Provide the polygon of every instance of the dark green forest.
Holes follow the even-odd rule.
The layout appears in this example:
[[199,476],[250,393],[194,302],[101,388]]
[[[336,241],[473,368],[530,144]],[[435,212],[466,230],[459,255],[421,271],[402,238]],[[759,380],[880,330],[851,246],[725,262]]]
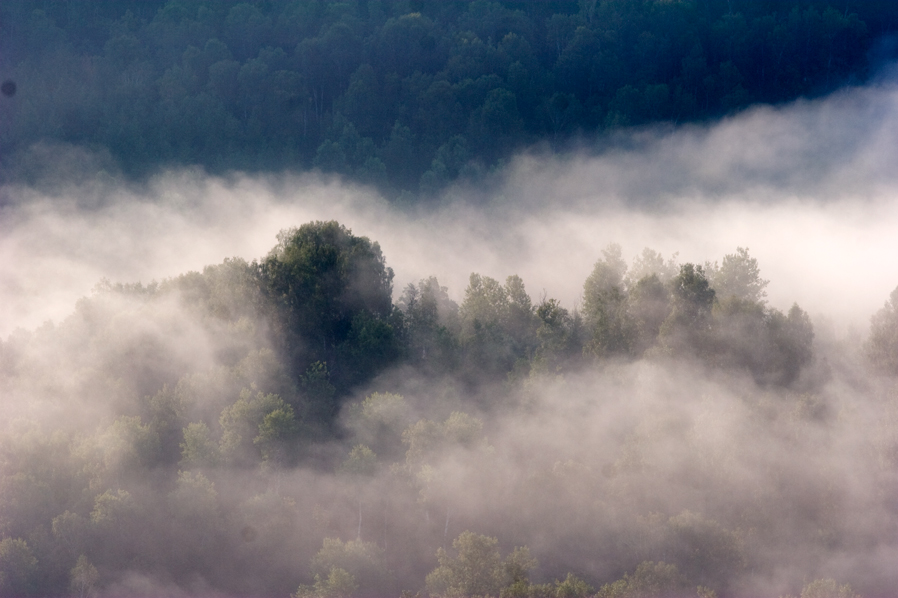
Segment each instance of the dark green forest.
[[59,143],[85,147],[107,157],[98,168],[140,179],[166,167],[198,166],[212,173],[321,169],[376,188],[390,197],[407,200],[432,197],[454,182],[477,182],[520,151],[553,152],[591,145],[595,138],[621,128],[651,124],[707,121],[757,103],[774,103],[820,95],[845,85],[863,83],[894,48],[882,40],[898,29],[898,6],[888,0],[794,0],[789,2],[745,0],[599,0],[527,2],[447,2],[355,0],[346,2],[154,0],[99,2],[5,0],[0,7],[0,49],[3,78],[16,82],[18,92],[6,102],[0,147],[0,174],[7,180],[34,181],[55,167],[42,148]]
[[[868,421],[827,386],[840,371],[867,372],[847,384],[887,412],[898,371],[898,289],[873,320],[870,339],[860,353],[815,339],[814,326],[798,304],[783,312],[769,305],[759,264],[744,247],[714,262],[679,264],[647,248],[628,265],[616,244],[607,247],[584,282],[582,307],[570,310],[548,296],[533,302],[521,278],[511,274],[504,282],[474,273],[459,305],[433,276],[394,293],[393,275],[378,244],[331,220],[282,231],[269,254],[251,262],[237,258],[148,285],[102,282],[62,323],[14,333],[0,344],[0,370],[6,415],[0,437],[0,593],[4,596],[178,594],[285,595],[326,598],[394,595],[540,597],[730,596],[756,587],[746,580],[786,559],[804,570],[804,586],[779,586],[804,597],[855,596],[854,587],[880,595],[886,587],[876,576],[842,579],[794,556],[805,551],[854,550],[867,543],[894,543],[891,524],[878,526],[877,517],[895,520],[895,420]],[[833,471],[833,451],[869,460],[853,473],[865,484],[862,498]],[[845,511],[860,506],[874,519],[858,522]],[[854,436],[860,421],[880,432]]]

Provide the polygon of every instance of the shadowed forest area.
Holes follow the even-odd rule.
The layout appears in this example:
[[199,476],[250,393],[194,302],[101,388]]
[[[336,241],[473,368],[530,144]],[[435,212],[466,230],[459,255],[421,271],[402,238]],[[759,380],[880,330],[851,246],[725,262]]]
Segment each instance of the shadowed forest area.
[[454,182],[476,183],[521,150],[555,151],[590,145],[596,134],[657,122],[681,123],[713,119],[759,102],[778,103],[864,82],[883,60],[895,58],[894,32],[898,29],[898,7],[890,0],[807,0],[772,3],[748,0],[485,2],[434,2],[385,0],[248,2],[198,0],[89,2],[5,0],[0,8],[0,48],[4,78],[16,80],[18,92],[2,126],[2,177],[32,182],[56,168],[45,145],[72,144],[97,150],[108,157],[91,167],[140,178],[166,167],[199,166],[212,173],[319,169],[366,184],[403,201],[434,197]]
[[583,284],[582,308],[570,310],[548,296],[534,302],[518,275],[500,281],[473,273],[459,305],[433,276],[393,294],[393,276],[379,245],[331,220],[283,230],[270,254],[251,262],[236,258],[151,285],[101,283],[62,323],[14,333],[0,345],[4,406],[0,495],[0,586],[4,596],[177,594],[286,595],[317,597],[402,595],[535,597],[728,596],[779,588],[805,597],[887,593],[889,576],[838,566],[836,554],[894,549],[897,416],[894,376],[898,375],[898,291],[873,319],[870,338],[862,348],[818,339],[808,315],[796,304],[783,311],[768,305],[758,262],[743,247],[715,262],[680,264],[647,248],[627,265],[617,244],[608,246]]

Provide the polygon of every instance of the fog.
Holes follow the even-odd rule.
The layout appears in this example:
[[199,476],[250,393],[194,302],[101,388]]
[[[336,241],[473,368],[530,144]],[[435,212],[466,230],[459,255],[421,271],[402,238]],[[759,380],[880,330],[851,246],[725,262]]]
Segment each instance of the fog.
[[[332,219],[379,243],[394,276],[394,299],[409,285],[434,274],[460,304],[472,271],[501,280],[518,273],[535,303],[547,295],[571,310],[581,306],[584,281],[609,243],[618,242],[628,263],[647,246],[680,263],[718,260],[744,246],[760,265],[770,306],[786,311],[796,301],[815,322],[815,361],[790,390],[759,386],[747,375],[716,370],[692,360],[611,361],[556,377],[534,378],[512,393],[487,385],[468,398],[464,385],[424,378],[406,369],[387,371],[354,395],[358,400],[374,390],[405,395],[408,412],[386,426],[393,441],[381,440],[378,455],[407,465],[418,486],[410,493],[384,460],[362,484],[318,467],[303,467],[262,475],[222,467],[210,472],[222,509],[264,538],[255,544],[236,527],[214,536],[223,566],[187,548],[160,547],[181,569],[162,573],[165,557],[141,570],[135,563],[103,569],[97,591],[106,595],[250,594],[270,587],[311,582],[310,560],[325,537],[360,538],[386,547],[394,591],[423,589],[425,574],[436,566],[435,551],[466,529],[499,537],[503,554],[525,543],[540,563],[532,578],[548,582],[570,570],[598,588],[647,560],[677,562],[693,583],[712,587],[721,595],[783,595],[816,578],[836,578],[869,595],[886,595],[898,587],[895,496],[898,413],[891,382],[868,373],[859,350],[871,318],[898,283],[898,86],[884,82],[817,100],[749,110],[717,123],[630,131],[564,156],[522,155],[475,189],[460,183],[438,200],[419,207],[399,206],[367,189],[312,173],[216,178],[195,170],[162,172],[144,184],[126,183],[75,148],[43,148],[73,177],[7,185],[0,195],[0,338],[61,325],[99,282],[161,281],[236,256],[249,260],[265,257],[281,229]],[[46,410],[46,421],[93,431],[93,419],[108,427],[119,406],[118,392],[140,396],[147,377],[118,350],[136,339],[156,339],[144,355],[159,372],[195,372],[194,386],[214,367],[217,347],[231,332],[198,324],[175,302],[110,309],[127,338],[116,345],[56,346],[32,360],[35,369],[12,382],[4,420],[37,410],[18,411],[30,399],[45,406],[63,394],[86,411],[76,418],[71,405]],[[427,480],[404,458],[398,435],[421,416],[441,423],[456,409],[482,419],[483,432],[427,456]],[[320,459],[342,461],[357,438],[376,437],[345,410],[342,439],[322,442]],[[226,498],[272,487],[296,508],[283,525],[259,503]],[[127,459],[107,447],[107,466],[120,487],[151,488],[156,478],[128,481]],[[91,362],[117,363],[125,391],[95,387]],[[180,537],[158,504],[139,520],[167,522],[137,535]],[[194,408],[217,414],[228,402],[210,391]],[[229,562],[243,563],[247,570],[223,571]],[[692,558],[688,546],[705,546]],[[268,571],[248,570],[263,561]]]
[[138,188],[120,185],[102,169],[98,178],[79,172],[80,184],[64,186],[54,178],[52,192],[9,185],[3,190],[2,287],[5,306],[0,333],[61,318],[100,279],[147,282],[198,269],[229,256],[260,258],[271,248],[278,230],[316,219],[334,219],[380,243],[397,276],[395,287],[435,274],[459,301],[471,271],[498,277],[517,272],[535,295],[543,289],[570,307],[577,303],[584,279],[602,248],[612,241],[620,243],[629,259],[648,246],[667,256],[678,252],[680,261],[718,260],[738,246],[749,247],[771,284],[768,291],[772,304],[786,307],[796,300],[809,311],[862,327],[895,285],[898,208],[895,203],[898,112],[898,93],[892,84],[846,91],[822,100],[799,102],[777,108],[759,107],[712,125],[636,131],[604,144],[597,155],[582,152],[564,158],[520,157],[473,201],[465,188],[452,189],[437,207],[408,212],[367,190],[312,175],[212,178],[195,171],[167,172]]

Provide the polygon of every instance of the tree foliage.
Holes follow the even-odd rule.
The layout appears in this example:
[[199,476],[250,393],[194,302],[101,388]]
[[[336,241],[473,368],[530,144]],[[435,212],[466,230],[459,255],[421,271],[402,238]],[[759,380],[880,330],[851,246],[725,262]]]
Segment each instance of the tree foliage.
[[[392,313],[392,286],[393,272],[386,264],[378,243],[352,235],[351,231],[334,221],[312,223],[280,232],[278,244],[259,265],[262,288],[272,307],[271,326],[296,373],[304,372],[311,366],[326,367],[331,382],[340,392],[366,379],[398,357],[397,334],[389,320]],[[336,416],[336,405],[317,404],[318,415],[326,419]],[[323,402],[327,398],[319,394],[318,399]]]
[[869,360],[878,370],[893,375],[898,373],[898,287],[891,292],[889,299],[885,304],[871,319],[870,335],[866,344],[866,352]]
[[601,587],[597,595],[600,598],[664,598],[685,595],[689,592],[689,584],[685,577],[681,575],[675,565],[658,562],[645,561],[639,564],[632,574],[627,573],[620,579],[610,584],[606,584]]
[[854,592],[849,584],[840,585],[833,579],[827,578],[825,579],[817,579],[805,585],[801,592],[800,598],[859,598],[859,595]]
[[559,1],[550,3],[482,2],[435,3],[359,2],[328,6],[312,0],[282,3],[248,3],[238,1],[123,1],[97,8],[75,8],[65,2],[10,0],[2,4],[0,50],[21,82],[9,133],[0,142],[6,176],[27,178],[43,168],[32,148],[40,140],[105,148],[127,173],[139,176],[168,165],[199,165],[213,172],[318,168],[379,187],[391,194],[436,193],[458,179],[475,180],[513,153],[543,139],[556,149],[585,134],[599,134],[616,127],[663,121],[699,121],[758,103],[774,103],[827,91],[869,76],[875,40],[895,29],[896,9],[891,2],[844,3],[828,0],[764,3],[735,0],[728,2]]
[[505,583],[506,579],[497,539],[466,531],[453,541],[453,554],[440,548],[437,553],[438,567],[427,576],[426,584],[428,593],[433,597],[461,598],[472,596],[497,596]]

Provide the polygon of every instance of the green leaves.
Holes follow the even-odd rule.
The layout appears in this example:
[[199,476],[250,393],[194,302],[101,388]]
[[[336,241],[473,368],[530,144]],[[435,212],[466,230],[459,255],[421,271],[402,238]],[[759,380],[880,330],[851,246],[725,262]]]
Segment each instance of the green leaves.
[[891,292],[889,299],[885,304],[871,319],[870,336],[865,347],[867,357],[872,365],[879,371],[893,375],[898,374],[898,287]]
[[633,574],[625,573],[624,577],[610,584],[603,585],[597,594],[597,598],[662,598],[670,596],[686,595],[689,591],[689,583],[679,572],[675,565],[658,562],[645,561],[639,564]]
[[603,251],[604,259],[597,261],[592,272],[584,284],[584,317],[592,337],[585,345],[584,350],[599,357],[629,354],[633,341],[633,324],[627,312],[627,297],[624,279],[627,267],[621,256],[621,246],[613,244]]
[[719,298],[724,299],[732,296],[757,303],[765,303],[767,280],[761,279],[757,260],[749,256],[748,249],[738,247],[735,254],[725,255],[719,269],[715,265],[708,273],[708,277]]
[[505,584],[505,573],[498,546],[498,539],[466,531],[453,541],[453,555],[440,548],[437,552],[438,567],[427,576],[426,581],[427,590],[431,596],[445,598],[463,598],[473,596],[496,596]]
[[[219,422],[223,431],[220,446],[222,456],[230,462],[236,464],[254,462],[252,446],[256,447],[263,460],[281,462],[288,457],[290,442],[298,429],[293,408],[276,395],[258,392],[254,398],[249,390],[245,389],[239,400],[222,412]],[[196,429],[199,435],[202,430]]]
[[327,577],[323,578],[318,574],[315,575],[315,581],[313,585],[300,585],[296,592],[290,596],[294,598],[350,598],[359,587],[354,576],[345,570],[338,567],[332,567],[329,571]]
[[384,551],[374,543],[357,540],[343,542],[336,538],[325,538],[321,548],[311,561],[311,567],[316,576],[314,586],[302,586],[295,596],[303,595],[312,598],[347,598],[354,594],[361,585],[364,595],[384,595],[388,573],[384,559]]
[[860,596],[854,592],[849,584],[839,585],[837,581],[831,578],[817,579],[804,586],[801,593],[801,598],[860,598]]
[[395,335],[387,319],[392,312],[392,269],[387,267],[379,246],[365,237],[357,237],[336,221],[308,223],[297,229],[284,230],[278,236],[279,243],[259,265],[263,289],[272,307],[271,320],[272,326],[297,375],[316,362],[325,363],[338,392],[362,381],[398,355]]
[[99,574],[97,569],[83,553],[79,557],[75,565],[70,571],[70,588],[74,595],[83,598],[92,596],[96,585],[99,580]]

